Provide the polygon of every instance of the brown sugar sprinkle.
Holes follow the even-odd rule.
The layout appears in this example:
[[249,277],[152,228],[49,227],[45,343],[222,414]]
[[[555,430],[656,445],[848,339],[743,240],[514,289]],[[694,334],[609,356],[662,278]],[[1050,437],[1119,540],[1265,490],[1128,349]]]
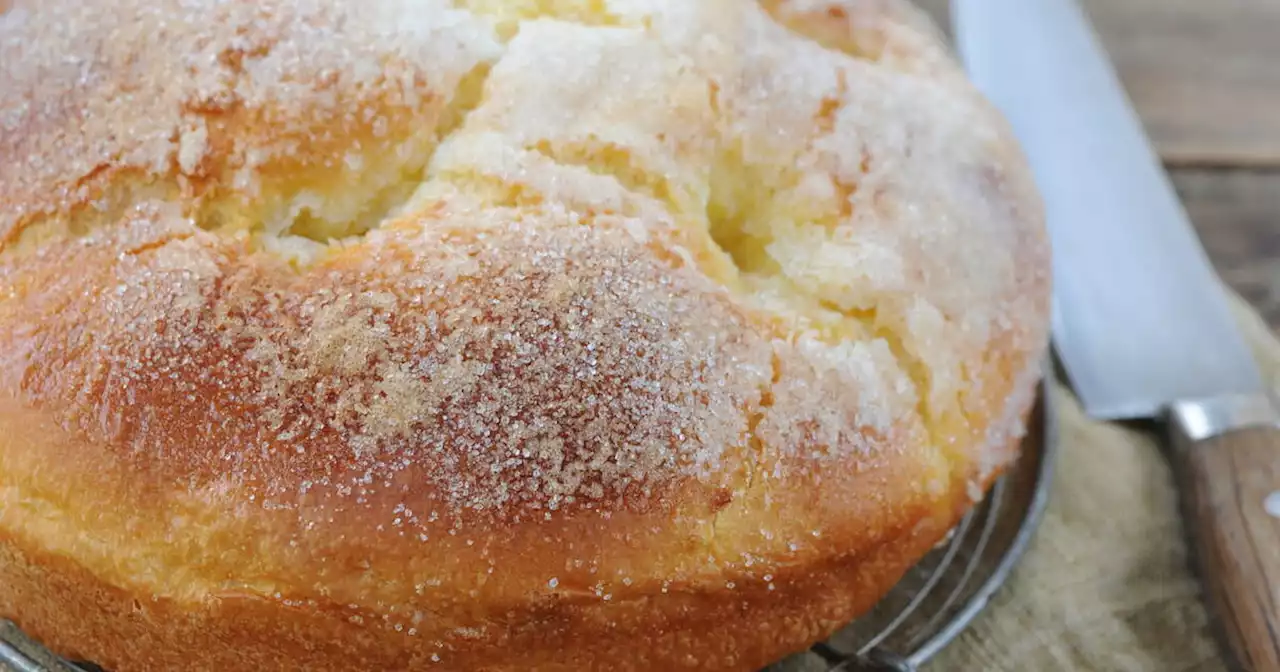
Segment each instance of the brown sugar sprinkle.
[[[827,458],[859,460],[924,427],[940,451],[952,443],[996,442],[1014,426],[983,385],[1006,385],[1010,365],[1020,369],[1039,356],[1045,335],[1027,317],[1041,312],[1046,269],[1016,260],[1043,257],[1044,245],[1020,206],[1032,188],[1008,168],[1017,158],[983,104],[899,2],[691,2],[687,0],[21,2],[0,17],[0,338],[18,344],[0,372],[0,386],[60,415],[66,427],[119,451],[124,461],[200,488],[232,482],[277,507],[321,497],[363,504],[394,488],[410,492],[388,525],[411,525],[438,503],[441,511],[482,510],[517,515],[659,503],[686,479],[734,487],[741,462],[769,452],[773,469],[816,469]],[[1006,417],[998,438],[968,432],[967,417]],[[1012,365],[985,356],[999,342],[1016,360]]]

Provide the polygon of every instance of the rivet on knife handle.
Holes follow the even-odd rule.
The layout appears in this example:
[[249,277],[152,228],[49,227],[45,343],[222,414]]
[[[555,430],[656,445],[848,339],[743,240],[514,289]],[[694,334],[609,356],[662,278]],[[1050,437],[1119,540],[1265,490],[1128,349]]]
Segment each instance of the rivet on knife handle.
[[1215,618],[1243,669],[1254,671],[1280,671],[1280,513],[1274,505],[1280,494],[1280,421],[1273,405],[1264,397],[1229,397],[1203,402],[1175,404],[1171,410],[1171,427],[1175,437],[1177,467],[1185,483],[1185,501],[1198,561]]

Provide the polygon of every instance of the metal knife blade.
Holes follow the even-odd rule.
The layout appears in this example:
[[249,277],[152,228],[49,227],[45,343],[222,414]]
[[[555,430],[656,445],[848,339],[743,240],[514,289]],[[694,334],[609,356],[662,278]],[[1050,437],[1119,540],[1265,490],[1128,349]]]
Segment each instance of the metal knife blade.
[[1263,384],[1249,349],[1236,329],[1218,279],[1092,27],[1074,0],[954,0],[951,7],[957,45],[972,80],[1009,120],[1029,160],[1045,202],[1055,261],[1053,332],[1057,353],[1087,411],[1096,418],[1113,419],[1157,416],[1174,402],[1262,392]]

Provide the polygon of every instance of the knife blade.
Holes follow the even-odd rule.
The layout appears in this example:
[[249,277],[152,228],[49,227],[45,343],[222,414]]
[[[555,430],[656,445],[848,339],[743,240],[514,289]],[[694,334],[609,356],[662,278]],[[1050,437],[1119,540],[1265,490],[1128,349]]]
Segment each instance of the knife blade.
[[951,0],[953,34],[970,79],[1007,118],[1028,159],[1044,201],[1054,258],[1053,347],[1087,413],[1099,419],[1157,418],[1167,421],[1176,450],[1171,453],[1185,486],[1184,499],[1196,539],[1202,574],[1233,651],[1248,669],[1280,670],[1280,518],[1273,513],[1280,494],[1280,414],[1234,321],[1221,285],[1090,21],[1075,0]]
[[1211,266],[1097,39],[1072,3],[1059,0],[973,0],[954,3],[957,43],[972,79],[1009,119],[1031,163],[1046,203],[1056,263],[1054,335],[1073,385],[1091,416],[1115,419],[1153,416],[1175,400],[1213,396],[1224,393],[1259,393],[1263,388],[1256,366],[1234,323]]

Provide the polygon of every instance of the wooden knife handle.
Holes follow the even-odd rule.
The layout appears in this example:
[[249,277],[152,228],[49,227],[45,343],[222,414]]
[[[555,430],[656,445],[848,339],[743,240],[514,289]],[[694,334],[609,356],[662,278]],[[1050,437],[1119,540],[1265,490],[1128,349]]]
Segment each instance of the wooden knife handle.
[[1214,619],[1241,666],[1251,672],[1280,672],[1280,427],[1260,426],[1219,432],[1200,431],[1175,421],[1174,425],[1181,448],[1176,451],[1184,478],[1189,527]]

